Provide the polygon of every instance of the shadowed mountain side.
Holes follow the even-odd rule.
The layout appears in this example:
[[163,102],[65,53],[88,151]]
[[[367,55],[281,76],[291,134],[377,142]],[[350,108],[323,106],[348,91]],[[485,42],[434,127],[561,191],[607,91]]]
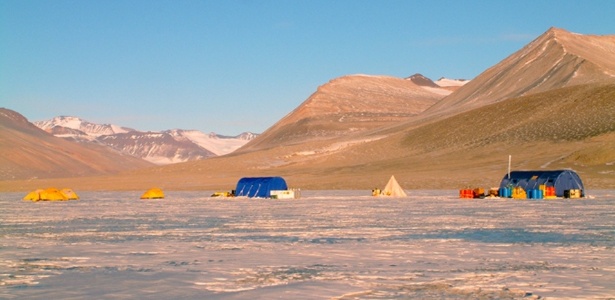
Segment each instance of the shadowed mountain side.
[[53,177],[88,176],[114,173],[131,169],[143,168],[153,165],[140,159],[112,151],[103,146],[91,145],[83,145],[52,136],[29,122],[21,115],[11,110],[0,108],[0,115],[0,166],[0,180]]
[[[453,189],[477,186],[488,187],[497,186],[507,170],[508,155],[513,155],[513,169],[550,169],[573,168],[579,172],[588,188],[615,188],[615,123],[611,121],[615,115],[615,84],[601,85],[595,84],[570,87],[513,99],[497,103],[417,127],[397,131],[386,136],[366,135],[328,141],[314,141],[296,145],[282,146],[254,152],[238,153],[206,160],[126,172],[114,177],[76,179],[80,185],[71,184],[74,188],[93,189],[143,189],[154,186],[172,189],[233,189],[238,179],[245,176],[281,175],[286,178],[290,186],[308,189],[370,189],[383,186],[392,174],[405,189]],[[18,182],[14,186],[26,186],[31,183]]]
[[383,76],[352,75],[335,79],[322,86],[298,107],[259,136],[238,150],[240,152],[250,151],[317,140],[337,138],[392,124],[398,123],[422,112],[449,93],[447,89],[421,87],[409,80],[398,78]]
[[601,82],[615,82],[615,35],[600,36],[575,34],[562,29],[550,28],[549,30],[521,49],[487,70],[465,85],[427,110],[426,114],[456,113],[511,98],[573,85]]

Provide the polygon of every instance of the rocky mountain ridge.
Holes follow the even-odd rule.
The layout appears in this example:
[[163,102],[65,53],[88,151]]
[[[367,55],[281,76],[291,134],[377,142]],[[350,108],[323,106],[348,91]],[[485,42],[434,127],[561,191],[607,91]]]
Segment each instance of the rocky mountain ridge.
[[245,132],[235,137],[219,135],[214,133],[206,134],[196,130],[185,130],[177,129],[158,132],[145,132],[126,127],[109,124],[97,124],[72,116],[59,116],[49,120],[33,122],[36,126],[58,137],[83,143],[93,143],[107,146],[123,153],[138,157],[150,162],[161,165],[202,159],[231,153],[258,135],[250,132]]

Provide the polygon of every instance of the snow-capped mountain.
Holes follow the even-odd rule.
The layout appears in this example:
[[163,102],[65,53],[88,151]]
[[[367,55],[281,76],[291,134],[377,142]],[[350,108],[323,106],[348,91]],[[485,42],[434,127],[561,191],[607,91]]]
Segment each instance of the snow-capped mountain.
[[[73,129],[69,132],[64,132],[68,135],[72,135],[77,134],[76,130],[90,137],[97,137],[103,135],[107,135],[130,132],[135,130],[130,128],[107,124],[97,124],[89,122],[73,116],[59,116],[50,120],[33,122],[35,125],[40,128],[57,136],[61,135],[63,128]],[[58,134],[53,133],[55,127],[57,127]]]
[[121,126],[106,124],[95,124],[76,117],[60,116],[50,120],[34,122],[36,126],[56,136],[79,142],[95,143],[105,145],[123,153],[129,154],[157,164],[166,164],[197,160],[231,153],[258,135],[257,134],[246,132],[234,137],[220,135],[213,133],[208,134],[195,130],[185,130],[177,129],[158,132],[144,132]]

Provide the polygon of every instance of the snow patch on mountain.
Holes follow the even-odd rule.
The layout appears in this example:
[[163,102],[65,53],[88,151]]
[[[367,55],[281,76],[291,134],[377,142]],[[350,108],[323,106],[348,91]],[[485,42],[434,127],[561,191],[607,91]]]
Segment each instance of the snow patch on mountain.
[[470,80],[462,79],[451,79],[443,77],[434,82],[439,86],[442,87],[457,87],[462,86],[470,82]]
[[185,138],[217,155],[222,155],[230,153],[236,150],[245,144],[258,135],[251,133],[246,133],[233,137],[229,137],[216,134],[212,132],[208,134],[195,130],[180,130],[179,129],[166,131],[176,138]]

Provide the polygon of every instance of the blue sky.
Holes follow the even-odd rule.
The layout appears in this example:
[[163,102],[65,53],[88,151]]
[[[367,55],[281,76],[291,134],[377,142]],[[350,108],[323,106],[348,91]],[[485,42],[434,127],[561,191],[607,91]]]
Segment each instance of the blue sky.
[[336,77],[352,74],[386,75],[400,77],[420,73],[435,80],[441,77],[471,79],[516,51],[553,26],[584,34],[615,34],[615,1],[359,1],[282,0],[272,1],[244,1],[74,0],[0,0],[0,106],[19,112],[31,121],[45,120],[60,115],[77,116],[92,122],[117,124],[141,130],[191,129],[233,135],[246,131],[262,132],[303,102],[321,85]]

